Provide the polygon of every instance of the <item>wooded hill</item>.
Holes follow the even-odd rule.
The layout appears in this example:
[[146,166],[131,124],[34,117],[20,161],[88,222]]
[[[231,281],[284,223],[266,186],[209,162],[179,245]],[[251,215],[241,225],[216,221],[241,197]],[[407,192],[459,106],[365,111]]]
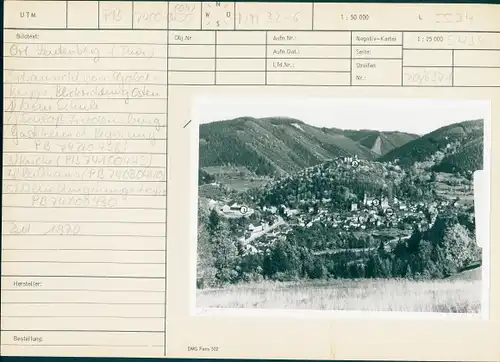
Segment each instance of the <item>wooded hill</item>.
[[394,131],[392,132],[385,132],[373,130],[345,130],[343,133],[348,137],[356,141],[369,149],[376,154],[381,156],[386,154],[392,150],[402,146],[405,144],[420,137],[415,134]]
[[387,153],[379,158],[379,161],[393,161],[397,160],[399,165],[404,167],[413,165],[416,162],[430,162],[429,167],[434,167],[434,170],[444,172],[472,172],[483,167],[483,151],[484,135],[483,120],[472,120],[453,124],[440,128]]
[[398,132],[358,131],[348,131],[332,128],[320,128],[309,125],[297,119],[277,117],[261,118],[243,117],[239,118],[200,125],[200,167],[227,166],[244,166],[250,171],[258,175],[268,175],[273,176],[296,172],[307,167],[319,164],[340,156],[356,156],[362,159],[371,160],[375,159],[386,152],[404,144],[418,136]]

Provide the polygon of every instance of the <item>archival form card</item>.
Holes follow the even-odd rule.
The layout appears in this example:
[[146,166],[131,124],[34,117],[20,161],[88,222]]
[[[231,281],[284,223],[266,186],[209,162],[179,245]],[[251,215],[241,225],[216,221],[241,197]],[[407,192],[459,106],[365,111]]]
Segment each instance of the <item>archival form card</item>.
[[354,359],[496,361],[500,359],[500,264],[498,189],[500,79],[500,7],[486,4],[392,4],[303,2],[31,1],[11,0],[4,3],[1,288],[1,356],[71,356],[223,358]]

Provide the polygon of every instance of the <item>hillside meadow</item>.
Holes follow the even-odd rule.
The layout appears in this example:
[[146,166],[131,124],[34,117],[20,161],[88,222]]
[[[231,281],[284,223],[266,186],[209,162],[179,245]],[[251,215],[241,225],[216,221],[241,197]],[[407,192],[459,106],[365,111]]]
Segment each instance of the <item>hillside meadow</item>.
[[437,280],[378,279],[340,280],[325,281],[275,282],[265,281],[231,286],[223,289],[206,289],[197,291],[197,306],[205,308],[246,308],[269,309],[324,310],[423,312],[456,313],[479,313],[481,304],[481,269],[477,268],[449,279]]

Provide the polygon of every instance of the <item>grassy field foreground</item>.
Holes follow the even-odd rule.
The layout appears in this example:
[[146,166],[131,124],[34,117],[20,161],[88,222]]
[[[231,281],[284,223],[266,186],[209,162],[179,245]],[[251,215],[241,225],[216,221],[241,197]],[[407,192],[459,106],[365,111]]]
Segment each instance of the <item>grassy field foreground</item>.
[[326,282],[263,282],[237,285],[222,289],[197,290],[197,306],[207,308],[238,308],[328,310],[370,311],[432,312],[449,313],[479,313],[481,304],[481,281],[477,277],[478,271],[473,271],[460,278],[430,281],[366,279],[356,280],[334,280]]

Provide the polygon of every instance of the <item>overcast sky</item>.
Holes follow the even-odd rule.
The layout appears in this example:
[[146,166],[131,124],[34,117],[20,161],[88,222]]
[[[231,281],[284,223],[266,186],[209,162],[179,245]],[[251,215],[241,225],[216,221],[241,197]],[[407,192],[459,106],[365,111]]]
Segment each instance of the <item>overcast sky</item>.
[[278,99],[274,98],[258,99],[218,97],[219,98],[201,98],[194,104],[193,113],[194,121],[202,123],[231,119],[244,116],[259,117],[279,116],[296,118],[304,122],[315,126],[345,129],[374,129],[384,131],[399,131],[420,134],[424,134],[446,125],[467,120],[478,119],[489,119],[490,101],[406,99],[373,99],[325,98],[321,99],[289,98]]

